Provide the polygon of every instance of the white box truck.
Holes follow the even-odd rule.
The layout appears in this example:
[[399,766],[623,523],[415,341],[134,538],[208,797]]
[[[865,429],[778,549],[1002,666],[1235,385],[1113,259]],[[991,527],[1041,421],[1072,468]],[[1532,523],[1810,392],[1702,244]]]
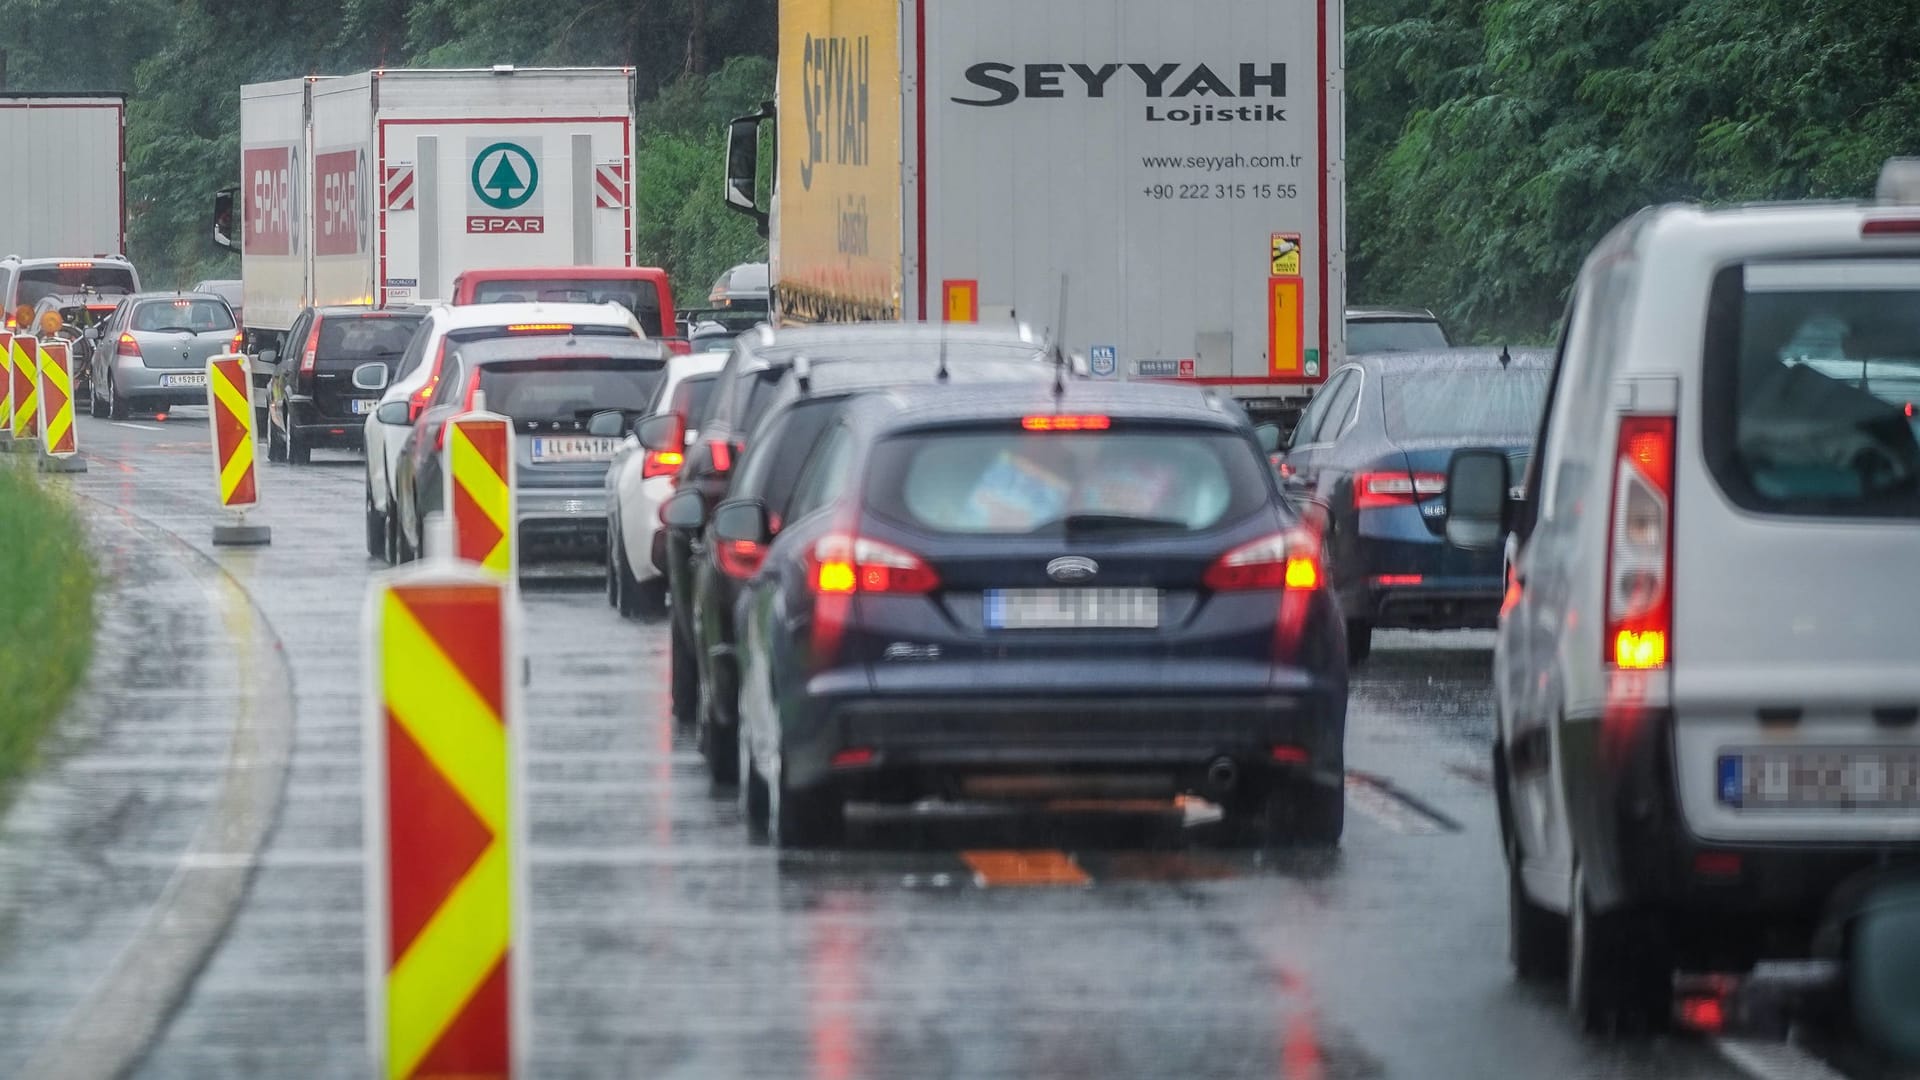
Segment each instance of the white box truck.
[[0,204],[10,209],[0,222],[0,255],[36,258],[102,258],[126,253],[124,96],[116,94],[10,94],[0,95],[0,145],[8,148],[0,157]]
[[[774,316],[797,321],[871,319],[1056,321],[1065,277],[1064,347],[1086,356],[1097,378],[1190,379],[1228,388],[1257,412],[1292,414],[1344,354],[1342,28],[1341,0],[1064,0],[1039,6],[1020,0],[781,0],[777,100],[732,125],[726,174],[727,203],[759,218],[769,236]],[[769,208],[754,205],[758,125],[776,116],[778,161]]]
[[241,88],[242,184],[215,199],[215,242],[241,247],[244,305],[250,346],[272,354],[301,309],[310,305],[370,305],[450,299],[454,278],[464,270],[510,267],[633,265],[633,71],[628,68],[522,69],[504,67],[464,70],[379,70],[338,77],[308,77]]

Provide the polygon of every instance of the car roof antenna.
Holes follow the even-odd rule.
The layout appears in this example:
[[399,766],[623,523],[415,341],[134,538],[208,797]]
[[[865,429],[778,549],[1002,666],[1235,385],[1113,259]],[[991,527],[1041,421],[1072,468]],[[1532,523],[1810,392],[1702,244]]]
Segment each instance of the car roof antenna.
[[1053,387],[1053,393],[1057,400],[1064,395],[1066,363],[1065,356],[1060,344],[1062,340],[1067,309],[1067,274],[1061,273],[1059,286],[1057,317],[1048,334],[1047,347],[1055,366],[1055,375]]
[[943,321],[939,329],[938,366],[936,376],[937,381],[944,383],[950,379],[947,361],[947,352],[948,338],[946,326]]
[[1512,359],[1507,345],[1503,344],[1501,352],[1499,356],[1499,362],[1503,368],[1507,368],[1510,364]]

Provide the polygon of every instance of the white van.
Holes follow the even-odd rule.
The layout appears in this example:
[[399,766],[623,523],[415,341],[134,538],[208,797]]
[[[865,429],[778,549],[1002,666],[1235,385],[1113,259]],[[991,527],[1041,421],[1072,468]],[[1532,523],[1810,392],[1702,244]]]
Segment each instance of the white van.
[[1498,722],[1494,769],[1510,871],[1513,960],[1522,976],[1567,970],[1573,1012],[1590,1031],[1667,1017],[1675,969],[1736,971],[1804,949],[1823,908],[1852,878],[1920,856],[1920,376],[1920,201],[1648,209],[1616,228],[1588,258],[1572,296],[1543,427],[1517,502],[1505,453],[1466,450],[1453,460],[1447,492],[1450,538],[1466,547],[1506,544],[1508,579],[1494,667]]

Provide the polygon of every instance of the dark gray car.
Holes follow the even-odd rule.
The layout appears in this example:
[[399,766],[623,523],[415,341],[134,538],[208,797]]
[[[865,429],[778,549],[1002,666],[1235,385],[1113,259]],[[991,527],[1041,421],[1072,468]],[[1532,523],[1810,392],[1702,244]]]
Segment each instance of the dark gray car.
[[124,419],[134,410],[162,412],[176,405],[205,405],[208,361],[217,355],[239,351],[240,336],[231,308],[218,295],[200,293],[150,293],[131,296],[96,330],[92,364],[95,390],[89,407],[92,415]]

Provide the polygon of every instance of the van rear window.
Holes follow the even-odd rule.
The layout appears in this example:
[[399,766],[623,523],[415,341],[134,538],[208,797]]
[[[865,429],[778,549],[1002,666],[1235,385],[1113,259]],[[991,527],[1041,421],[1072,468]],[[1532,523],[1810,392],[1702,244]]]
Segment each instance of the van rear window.
[[1920,422],[1913,413],[1920,400],[1920,259],[1754,261],[1718,273],[1709,305],[1705,344],[1703,435],[1709,466],[1730,499],[1750,510],[1801,515],[1920,517]]

